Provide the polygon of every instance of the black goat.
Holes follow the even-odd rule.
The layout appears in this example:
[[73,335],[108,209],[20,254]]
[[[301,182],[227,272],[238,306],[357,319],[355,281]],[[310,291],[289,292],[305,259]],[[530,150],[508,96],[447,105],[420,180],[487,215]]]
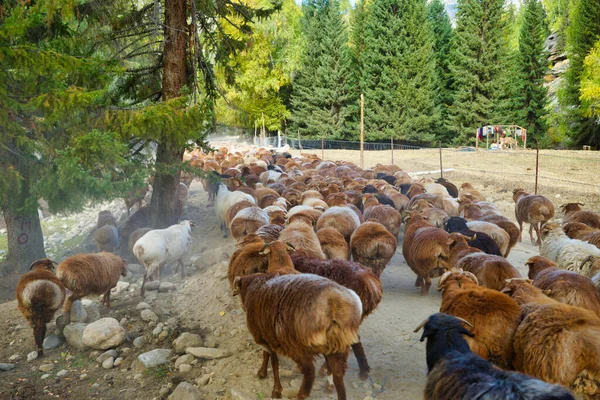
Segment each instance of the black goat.
[[442,313],[436,313],[431,316],[418,327],[415,332],[424,326],[424,330],[420,341],[427,339],[426,350],[426,357],[429,372],[424,395],[424,400],[564,400],[575,400],[574,396],[565,388],[559,385],[550,384],[521,373],[504,371],[495,366],[491,363],[472,353],[463,335],[474,336],[463,326],[458,318]]
[[438,178],[435,182],[445,187],[447,190],[450,196],[454,198],[458,198],[458,190],[456,186],[444,178]]
[[501,251],[496,241],[492,237],[485,233],[471,230],[467,225],[467,221],[463,218],[454,216],[448,218],[444,223],[444,229],[449,233],[457,232],[469,237],[477,236],[473,241],[469,241],[469,246],[479,249],[488,254],[502,256]]

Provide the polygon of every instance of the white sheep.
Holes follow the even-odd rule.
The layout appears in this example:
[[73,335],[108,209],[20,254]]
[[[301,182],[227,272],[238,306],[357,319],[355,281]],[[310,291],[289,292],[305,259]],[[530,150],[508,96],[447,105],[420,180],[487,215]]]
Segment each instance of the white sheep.
[[510,241],[510,237],[508,233],[497,225],[489,222],[476,220],[467,222],[467,226],[472,230],[478,232],[483,232],[489,235],[498,245],[503,256],[506,256],[508,249]]
[[193,222],[186,220],[165,229],[152,230],[148,232],[137,241],[133,247],[133,253],[146,270],[141,289],[141,294],[143,297],[145,290],[145,282],[156,270],[160,281],[160,267],[168,263],[177,262],[181,270],[182,277],[185,276],[183,264],[183,259],[189,252],[192,246],[191,227],[196,225]]
[[542,228],[542,233],[543,241],[540,251],[540,255],[558,264],[560,268],[570,270],[591,278],[600,271],[600,250],[595,246],[577,239],[571,239],[564,233],[561,227],[555,224],[549,223]]
[[256,205],[256,200],[249,194],[239,191],[230,192],[224,183],[220,183],[218,187],[215,202],[215,212],[221,224],[221,229],[224,238],[228,238],[227,226],[226,228],[227,215],[227,211],[235,204],[241,201],[246,200],[250,202],[251,204]]

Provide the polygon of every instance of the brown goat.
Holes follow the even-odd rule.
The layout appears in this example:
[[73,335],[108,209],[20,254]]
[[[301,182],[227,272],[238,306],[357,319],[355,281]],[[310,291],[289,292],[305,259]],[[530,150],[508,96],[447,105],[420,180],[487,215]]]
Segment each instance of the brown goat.
[[548,260],[540,256],[535,256],[527,260],[526,264],[529,268],[529,278],[533,280],[533,284],[544,291],[544,294],[553,299],[563,303],[587,309],[593,312],[600,318],[600,296],[593,281],[589,278],[568,270],[557,268],[555,264]]
[[517,278],[521,276],[517,269],[510,264],[505,258],[498,256],[487,254],[469,246],[467,242],[469,238],[459,233],[452,233],[448,238],[450,266],[454,268],[459,268],[472,273],[477,277],[479,284],[485,287],[500,291],[504,286],[506,279]]
[[27,322],[33,329],[35,343],[39,357],[43,357],[43,343],[46,332],[46,324],[52,321],[56,311],[62,306],[65,299],[65,289],[62,283],[52,272],[55,263],[51,260],[46,258],[38,260],[32,263],[30,267],[31,271],[21,276],[16,288],[16,294],[19,310]]
[[[554,216],[554,206],[550,200],[543,196],[539,195],[533,195],[529,194],[522,189],[513,189],[513,199],[515,202],[515,213],[517,221],[519,225],[519,241],[522,241],[523,222],[530,223],[529,233],[531,242],[541,246],[541,236],[540,234],[541,226],[548,221]],[[538,240],[534,242],[532,230],[535,230]]]
[[269,358],[271,358],[274,380],[272,397],[279,398],[282,394],[282,388],[279,376],[279,364],[278,355],[283,355],[293,360],[303,374],[303,380],[297,398],[304,399],[310,396],[315,376],[314,357],[320,354],[324,354],[328,369],[332,375],[339,400],[346,400],[344,377],[349,350],[351,345],[357,342],[362,313],[361,301],[354,292],[328,279],[308,274],[286,275],[254,274],[234,280],[234,295],[240,294],[248,328],[255,340],[263,349],[263,362],[258,374],[259,378],[266,378]]
[[126,261],[111,253],[103,252],[92,254],[79,254],[68,258],[57,266],[56,275],[63,283],[65,287],[72,292],[65,302],[64,309],[65,315],[69,313],[73,302],[86,296],[91,295],[103,295],[103,303],[110,310],[110,290],[115,287],[120,277],[127,275]]
[[371,220],[364,223],[357,228],[351,236],[350,247],[352,254],[354,260],[372,269],[373,273],[379,277],[395,253],[397,245],[397,239],[383,225],[375,221]]
[[347,260],[349,257],[349,246],[342,234],[332,227],[326,227],[317,231],[317,237],[321,246],[321,248],[327,259],[336,259]]
[[521,320],[514,337],[513,346],[515,351],[514,366],[517,370],[550,383],[558,383],[568,387],[576,393],[582,393],[585,399],[597,399],[600,392],[600,319],[591,311],[558,302],[544,295],[541,289],[534,286],[529,279],[511,279],[502,291],[510,295],[521,307]]
[[465,338],[472,352],[506,369],[511,367],[513,358],[512,339],[518,325],[520,314],[519,305],[507,295],[478,285],[477,279],[473,274],[457,269],[452,269],[444,274],[439,280],[438,291],[442,291],[442,301],[440,312],[463,318],[473,324],[472,332],[475,336]]
[[431,284],[431,277],[439,276],[448,269],[448,261],[449,251],[447,242],[449,237],[448,233],[442,229],[434,227],[421,216],[418,211],[412,211],[405,219],[406,224],[402,252],[407,264],[417,276],[415,287],[421,287],[421,296],[427,295]]

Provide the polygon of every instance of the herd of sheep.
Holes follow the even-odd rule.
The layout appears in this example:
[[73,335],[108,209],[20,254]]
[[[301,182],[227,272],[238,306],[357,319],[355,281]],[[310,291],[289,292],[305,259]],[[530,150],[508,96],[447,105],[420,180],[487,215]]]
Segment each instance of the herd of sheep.
[[[600,298],[597,285],[600,278],[600,214],[582,209],[579,203],[564,204],[562,226],[554,222],[554,206],[546,197],[514,189],[516,226],[468,182],[458,188],[446,179],[413,179],[395,165],[381,165],[365,170],[350,162],[329,162],[307,153],[293,158],[289,153],[254,147],[234,152],[225,146],[208,154],[196,149],[183,157],[192,167],[204,170],[203,186],[213,204],[224,237],[231,235],[239,247],[229,259],[228,278],[234,296],[239,295],[250,333],[264,352],[258,378],[266,378],[270,361],[274,380],[272,398],[282,397],[278,356],[292,358],[303,376],[297,399],[309,398],[316,374],[329,376],[325,389],[337,392],[338,399],[347,399],[344,378],[350,348],[358,362],[360,379],[368,379],[370,368],[359,334],[361,322],[376,309],[384,296],[380,276],[401,243],[404,259],[416,276],[415,285],[425,297],[434,278],[440,277],[437,289],[442,295],[440,312],[423,321],[421,342],[426,340],[427,379],[425,399],[574,399],[572,392],[582,394],[585,399],[600,399]],[[121,247],[122,256],[134,256],[145,269],[141,295],[146,281],[167,265],[178,264],[183,278],[185,258],[192,249],[191,220],[158,230],[149,228],[149,209],[146,205],[131,215],[120,229],[110,213],[100,213],[95,237],[99,253],[74,255],[55,266],[51,259],[36,260],[17,286],[18,308],[32,327],[40,356],[46,327],[63,303],[66,316],[73,301],[89,295],[104,295],[103,302],[110,309],[110,291],[127,272],[125,259],[111,253]],[[529,277],[525,279],[506,258],[522,235],[523,223],[530,224],[530,240],[540,246],[540,255],[528,259]],[[181,213],[193,175],[183,173],[177,208]],[[127,207],[144,197],[145,191],[130,197]],[[313,361],[322,354],[324,363],[317,372]],[[65,287],[71,291],[65,302]]]

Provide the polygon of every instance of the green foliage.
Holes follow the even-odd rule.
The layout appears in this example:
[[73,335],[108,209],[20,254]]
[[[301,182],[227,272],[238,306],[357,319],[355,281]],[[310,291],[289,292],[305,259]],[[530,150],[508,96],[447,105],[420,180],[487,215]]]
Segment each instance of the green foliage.
[[292,96],[291,132],[299,131],[303,137],[324,137],[330,139],[347,139],[357,135],[356,124],[352,123],[354,106],[358,100],[358,88],[352,77],[350,56],[348,46],[347,26],[343,23],[339,0],[311,0],[304,3],[303,8],[304,16],[302,24],[306,40],[302,66],[294,82]]
[[407,140],[424,142],[433,140],[432,127],[438,120],[434,103],[435,63],[433,48],[434,39],[431,25],[428,21],[426,0],[375,0],[369,6],[364,31],[364,41],[362,85],[365,97],[365,137],[369,140],[388,140],[392,137],[398,140]]
[[524,15],[519,37],[519,49],[517,61],[519,84],[516,100],[516,110],[518,110],[518,123],[527,129],[529,138],[538,141],[542,139],[547,129],[545,118],[547,113],[546,106],[546,90],[543,84],[547,66],[546,59],[547,55],[544,49],[544,43],[547,33],[544,22],[545,14],[541,3],[537,0],[528,0],[523,4]]
[[569,59],[569,67],[565,76],[565,84],[560,97],[561,105],[564,109],[571,139],[575,144],[585,144],[600,145],[600,127],[594,118],[586,117],[586,107],[580,105],[580,88],[584,64],[584,60],[600,37],[600,3],[596,0],[578,0],[573,9],[570,16],[571,24],[567,30],[567,55]]
[[450,68],[450,54],[453,32],[449,17],[441,0],[433,0],[428,4],[429,10],[428,9],[429,18],[432,28],[435,41],[433,47],[436,62],[435,103],[439,111],[439,122],[434,125],[434,129],[436,133],[436,138],[446,143],[451,140],[450,132],[447,130],[445,121],[448,119],[448,109],[452,101],[452,84]]
[[589,118],[596,118],[597,121],[600,116],[600,40],[598,40],[594,47],[584,61],[584,69],[582,74],[581,87],[581,95],[582,107],[584,108],[583,115]]
[[454,98],[449,120],[455,143],[472,143],[477,128],[484,125],[502,123],[497,121],[503,117],[505,105],[503,98],[506,92],[507,79],[504,59],[507,55],[507,48],[504,37],[504,23],[503,14],[504,0],[483,0],[479,1],[459,0],[456,27],[451,54],[451,67],[454,89]]
[[574,4],[574,0],[543,0],[544,7],[547,17],[547,24],[550,30],[557,33],[558,47],[558,53],[563,53],[565,46],[566,30],[570,23],[570,18],[569,13]]

